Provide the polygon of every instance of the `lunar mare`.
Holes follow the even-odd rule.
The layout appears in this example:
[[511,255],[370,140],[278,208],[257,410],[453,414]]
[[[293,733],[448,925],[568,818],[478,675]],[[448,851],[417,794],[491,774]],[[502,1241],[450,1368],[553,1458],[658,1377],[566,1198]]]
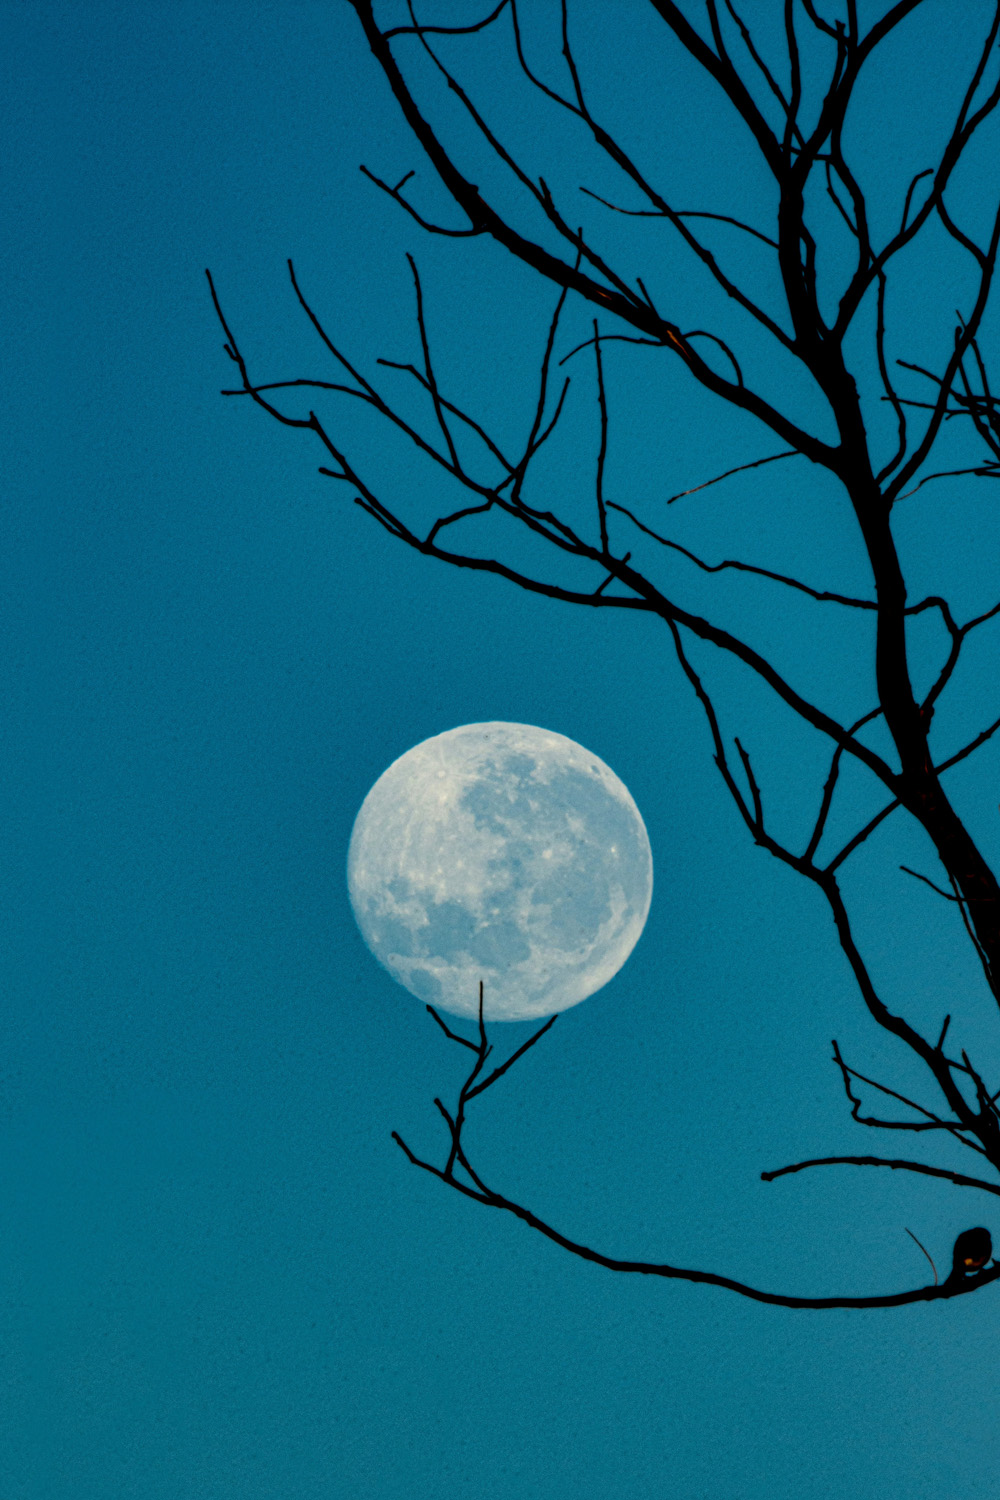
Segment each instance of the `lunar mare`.
[[456,1015],[477,1016],[479,980],[484,982],[484,1015],[491,1020],[523,1020],[549,1015],[577,1004],[607,983],[627,960],[644,927],[652,895],[652,857],[645,825],[627,788],[602,760],[565,736],[529,725],[498,722],[462,726],[420,743],[390,765],[365,798],[354,825],[347,861],[351,905],[364,939],[379,962],[418,999]]

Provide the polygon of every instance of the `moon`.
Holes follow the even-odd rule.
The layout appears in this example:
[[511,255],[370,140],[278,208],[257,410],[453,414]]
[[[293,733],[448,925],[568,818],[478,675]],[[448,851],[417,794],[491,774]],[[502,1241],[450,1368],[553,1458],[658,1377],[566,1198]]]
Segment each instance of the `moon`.
[[460,726],[418,744],[390,765],[366,796],[354,824],[348,856],[348,887],[353,911],[367,946],[388,972],[421,1001],[456,1015],[478,1017],[479,981],[484,983],[484,1018],[516,1022],[553,1014],[576,1005],[606,984],[626,962],[645,925],[652,896],[652,856],[645,824],[626,786],[598,757],[562,734],[530,725],[492,722]]

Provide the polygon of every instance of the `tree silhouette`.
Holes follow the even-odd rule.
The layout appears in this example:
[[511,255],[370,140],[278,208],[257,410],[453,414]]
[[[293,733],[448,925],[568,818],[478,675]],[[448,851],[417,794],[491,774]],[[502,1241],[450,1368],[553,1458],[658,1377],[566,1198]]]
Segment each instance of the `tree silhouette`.
[[[729,111],[734,152],[750,153],[772,209],[755,223],[708,206],[677,208],[668,186],[600,120],[574,49],[566,0],[553,57],[544,55],[525,0],[502,0],[486,17],[459,26],[419,21],[411,0],[397,25],[378,24],[371,0],[348,0],[415,139],[458,213],[442,222],[418,200],[411,169],[394,184],[361,168],[428,235],[490,238],[555,290],[530,419],[516,451],[438,380],[417,264],[410,258],[416,304],[417,362],[377,361],[408,376],[426,399],[426,420],[384,395],[331,337],[288,263],[293,292],[336,368],[337,379],[254,380],[208,277],[240,385],[224,394],[249,397],[279,423],[313,433],[328,455],[321,473],[349,488],[355,502],[395,540],[441,563],[497,575],[526,590],[585,608],[640,611],[661,622],[704,717],[720,777],[752,841],[816,887],[828,904],[839,943],[871,1021],[905,1045],[923,1068],[931,1097],[918,1100],[849,1066],[835,1041],[834,1058],[854,1120],[877,1131],[938,1132],[977,1158],[977,1176],[894,1156],[824,1156],[763,1173],[763,1179],[839,1164],[901,1170],[1000,1195],[1000,1079],[950,1038],[947,1014],[928,1036],[881,997],[857,940],[839,872],[877,830],[909,823],[922,830],[941,868],[935,877],[901,866],[951,907],[957,940],[972,945],[986,990],[1000,1006],[1000,887],[974,833],[949,796],[946,775],[1000,730],[1000,717],[956,738],[949,691],[969,636],[1000,616],[1000,602],[962,621],[942,594],[911,599],[893,524],[899,505],[935,479],[1000,477],[1000,405],[991,390],[982,338],[1000,240],[1000,205],[980,203],[973,227],[958,222],[956,170],[986,149],[984,125],[1000,101],[997,59],[1000,4],[980,6],[982,35],[937,159],[874,199],[864,184],[853,103],[877,56],[923,0],[901,0],[862,26],[857,0],[782,0],[752,32],[730,0],[687,6],[647,0],[688,69],[702,69],[720,111]],[[871,592],[856,595],[736,557],[708,560],[605,492],[610,433],[605,346],[615,341],[679,362],[686,380],[733,415],[732,460],[718,461],[726,426],[719,422],[707,478],[656,503],[659,509],[770,464],[807,459],[815,493],[845,496],[870,570]],[[407,1159],[474,1201],[509,1212],[572,1253],[612,1269],[717,1285],[758,1300],[790,1307],[886,1307],[971,1293],[1000,1277],[985,1229],[960,1235],[947,1279],[892,1295],[810,1298],[763,1291],[711,1272],[611,1258],[574,1241],[484,1183],[462,1144],[466,1109],[539,1039],[547,1025],[490,1074],[481,1003],[478,1042],[458,1036],[431,1010],[449,1038],[475,1055],[454,1112],[436,1100],[451,1142],[443,1167],[421,1159],[396,1135]],[[704,575],[746,575],[842,620],[843,651],[854,654],[858,712],[839,717],[744,631],[684,603],[685,583],[661,578],[668,556]],[[739,664],[827,751],[796,836],[769,810],[765,777],[741,738],[730,736],[706,667],[707,648]],[[503,143],[501,106],[475,98],[449,60],[502,33],[526,87],[589,142],[595,179],[618,189],[554,185]],[[343,420],[279,406],[295,386],[357,400],[409,442],[457,499],[424,526],[362,469]],[[596,399],[594,498],[559,512],[538,493],[536,458],[565,422],[572,372],[591,359]],[[930,288],[948,311],[935,362],[917,363],[906,334],[891,334],[897,283],[907,288],[917,242],[935,256]],[[713,328],[685,328],[675,319],[669,275],[686,260],[702,284]],[[425,104],[426,70],[436,76],[480,143],[450,145]],[[928,684],[918,690],[912,633],[920,616],[938,620],[942,647]],[[565,349],[568,303],[592,308],[587,336]],[[747,457],[737,450],[751,427],[774,435],[781,450]],[[671,236],[654,245],[620,234],[623,216]],[[671,84],[659,103],[665,120],[689,108]],[[893,1103],[895,1118],[864,1112],[872,1091]],[[469,159],[489,188],[476,185],[459,162]],[[484,517],[496,525],[487,548],[482,543]],[[628,256],[647,254],[640,277]],[[535,564],[549,548],[550,571]]]

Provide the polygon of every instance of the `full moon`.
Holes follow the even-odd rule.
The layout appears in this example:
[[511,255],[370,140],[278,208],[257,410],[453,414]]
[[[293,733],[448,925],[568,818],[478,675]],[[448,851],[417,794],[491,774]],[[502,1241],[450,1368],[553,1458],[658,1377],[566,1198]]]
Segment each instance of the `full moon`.
[[484,985],[484,1017],[502,1022],[544,1017],[576,1005],[606,984],[626,962],[645,925],[652,895],[652,857],[645,825],[626,786],[599,758],[566,736],[530,725],[494,722],[460,726],[420,743],[391,764],[366,796],[353,827],[348,858],[348,885],[353,911],[367,945],[386,969],[419,1000],[459,1016],[477,1017],[480,980]]

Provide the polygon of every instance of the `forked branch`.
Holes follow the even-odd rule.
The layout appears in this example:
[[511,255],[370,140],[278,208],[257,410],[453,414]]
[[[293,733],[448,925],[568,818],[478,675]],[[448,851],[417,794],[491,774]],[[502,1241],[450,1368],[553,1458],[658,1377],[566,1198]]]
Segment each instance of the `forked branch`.
[[[972,1273],[954,1273],[946,1280],[900,1292],[858,1296],[808,1297],[764,1290],[719,1273],[686,1268],[667,1263],[611,1257],[562,1233],[530,1210],[489,1186],[480,1170],[472,1164],[463,1137],[467,1122],[467,1107],[472,1099],[486,1091],[533,1047],[558,1019],[554,1015],[503,1063],[484,1078],[480,1077],[492,1051],[483,1014],[483,986],[480,982],[477,1043],[453,1033],[430,1006],[426,1007],[443,1031],[453,1041],[474,1052],[475,1061],[460,1089],[456,1109],[448,1110],[438,1098],[434,1102],[446,1125],[450,1142],[443,1167],[419,1156],[395,1130],[391,1135],[409,1162],[464,1196],[484,1206],[508,1213],[567,1252],[609,1270],[719,1287],[760,1303],[799,1309],[866,1308],[893,1307],[950,1298],[974,1292],[1000,1278],[1000,1265],[984,1266]],[[956,1185],[980,1187],[998,1194],[1000,1190],[978,1180],[908,1163],[858,1158],[844,1160],[906,1168],[951,1181]],[[823,1162],[801,1163],[763,1176],[767,1180]]]

